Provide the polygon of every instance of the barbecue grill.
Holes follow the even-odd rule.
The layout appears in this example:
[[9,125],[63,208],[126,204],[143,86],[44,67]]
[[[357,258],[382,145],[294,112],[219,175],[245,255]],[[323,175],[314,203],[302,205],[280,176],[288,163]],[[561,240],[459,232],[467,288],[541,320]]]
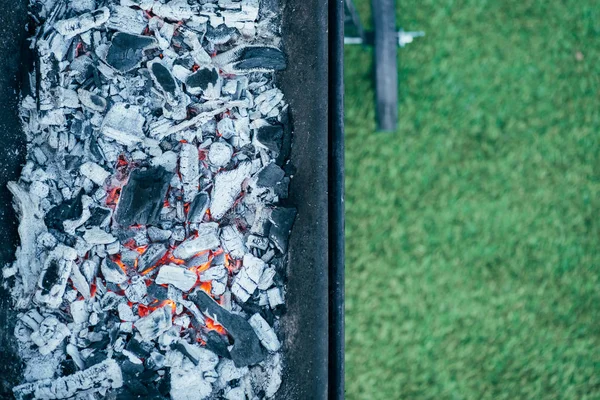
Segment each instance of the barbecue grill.
[[[288,63],[287,69],[279,73],[280,86],[290,106],[292,144],[290,158],[295,171],[291,183],[289,200],[299,212],[290,238],[288,272],[287,312],[284,317],[283,344],[285,363],[282,386],[276,397],[284,399],[308,399],[343,398],[344,349],[343,320],[344,295],[343,178],[343,0],[324,2],[316,0],[282,0],[283,20],[282,32]],[[0,4],[0,51],[5,55],[0,63],[4,72],[0,77],[0,93],[4,106],[0,111],[0,127],[5,154],[0,160],[1,171],[0,190],[1,207],[0,222],[4,228],[0,232],[3,244],[0,256],[3,264],[13,261],[18,239],[15,214],[11,206],[11,197],[6,187],[7,182],[18,178],[25,151],[25,138],[21,131],[17,112],[20,83],[32,64],[26,41],[27,5],[25,0]],[[0,339],[3,347],[0,368],[2,383],[0,390],[3,398],[11,396],[11,389],[18,382],[21,371],[13,335],[15,315],[8,292],[3,287],[0,291],[0,316],[4,322],[0,330]]]

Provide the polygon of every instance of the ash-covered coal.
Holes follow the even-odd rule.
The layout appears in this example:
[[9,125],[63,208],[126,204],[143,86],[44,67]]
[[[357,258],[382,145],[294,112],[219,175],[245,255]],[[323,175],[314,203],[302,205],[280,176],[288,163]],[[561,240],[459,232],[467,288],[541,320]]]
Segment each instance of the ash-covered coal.
[[285,173],[283,139],[288,119],[283,93],[276,86],[274,72],[286,68],[286,57],[280,46],[277,9],[260,9],[273,3],[256,0],[107,0],[101,1],[31,0],[31,12],[37,25],[30,44],[36,56],[29,89],[21,104],[20,113],[28,143],[27,161],[19,181],[8,184],[18,213],[20,243],[14,263],[3,268],[5,286],[10,284],[15,307],[20,311],[14,334],[25,369],[22,383],[12,389],[17,399],[107,398],[198,399],[206,398],[243,399],[273,398],[281,383],[282,360],[279,318],[285,310],[284,267],[288,238],[296,214],[295,209],[282,206],[290,179]]

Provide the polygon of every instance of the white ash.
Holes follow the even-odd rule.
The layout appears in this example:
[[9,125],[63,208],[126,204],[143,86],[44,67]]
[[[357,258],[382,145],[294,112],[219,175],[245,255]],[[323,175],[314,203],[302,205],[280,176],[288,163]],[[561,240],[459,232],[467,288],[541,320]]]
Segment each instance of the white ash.
[[[281,382],[281,355],[277,336],[286,291],[276,273],[286,258],[287,238],[295,214],[278,203],[286,197],[289,180],[280,159],[287,106],[273,74],[285,67],[285,56],[281,50],[275,9],[267,10],[271,3],[257,0],[192,2],[141,0],[73,1],[31,0],[31,13],[39,25],[30,43],[36,55],[28,93],[22,99],[20,114],[28,143],[28,155],[19,181],[8,183],[20,221],[18,230],[21,241],[14,263],[3,268],[3,275],[12,282],[11,294],[19,313],[14,332],[24,366],[23,384],[14,388],[16,398],[135,398],[135,390],[160,391],[163,379],[170,379],[171,391],[160,396],[176,399],[223,398],[272,398]],[[218,305],[211,317],[190,299],[202,289]],[[235,363],[248,363],[237,368],[228,357],[238,351]],[[252,348],[246,359],[238,352]],[[229,325],[236,339],[226,331]]]

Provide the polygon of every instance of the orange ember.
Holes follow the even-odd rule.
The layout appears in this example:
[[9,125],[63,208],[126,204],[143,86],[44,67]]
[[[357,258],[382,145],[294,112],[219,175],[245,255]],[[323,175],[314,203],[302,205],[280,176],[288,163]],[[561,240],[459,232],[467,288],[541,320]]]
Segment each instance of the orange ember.
[[91,294],[92,299],[94,296],[95,298],[96,290],[97,292],[97,287],[95,283],[92,283],[91,286],[90,290]]
[[147,316],[150,312],[149,308],[146,306],[142,304],[138,304],[138,313],[139,317],[143,317]]
[[117,204],[120,196],[121,188],[117,187],[110,190],[107,197],[106,202],[107,205],[113,205],[113,206]]
[[116,263],[123,271],[125,273],[127,273],[127,266],[122,262],[121,258],[121,254],[116,254],[116,255],[112,257],[112,261]]
[[227,333],[224,327],[213,320],[207,317],[205,319],[206,327],[208,330],[212,330],[216,331],[221,334],[225,334]]
[[210,281],[206,281],[208,282],[201,282],[200,287],[200,289],[204,291],[210,295],[211,291],[212,285]]

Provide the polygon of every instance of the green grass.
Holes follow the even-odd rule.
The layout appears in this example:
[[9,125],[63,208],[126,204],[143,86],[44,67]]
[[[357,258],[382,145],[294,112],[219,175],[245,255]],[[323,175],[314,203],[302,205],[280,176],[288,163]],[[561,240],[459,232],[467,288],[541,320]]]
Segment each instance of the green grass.
[[[375,133],[372,50],[346,47],[346,129],[347,217],[346,310],[346,386],[348,399],[599,399],[600,391],[600,6],[594,0],[398,0],[398,24],[409,30],[425,30],[427,35],[400,51],[400,124],[396,134]],[[369,1],[356,0],[364,21],[369,17]]]

